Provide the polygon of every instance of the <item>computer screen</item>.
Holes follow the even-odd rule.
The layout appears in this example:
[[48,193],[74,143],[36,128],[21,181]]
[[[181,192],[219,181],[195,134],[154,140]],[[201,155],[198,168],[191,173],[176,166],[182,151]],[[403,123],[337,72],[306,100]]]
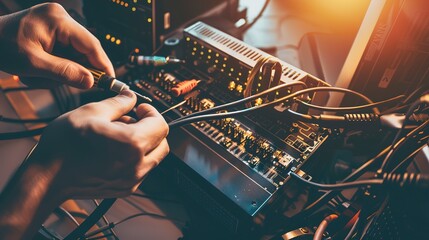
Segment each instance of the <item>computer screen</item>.
[[[408,95],[415,91],[422,92],[428,88],[429,50],[429,1],[422,0],[372,0],[368,8],[359,30],[341,71],[335,85],[341,87],[352,89],[363,93],[375,101],[379,101],[402,94]],[[343,106],[355,104],[354,99],[340,94],[331,94],[327,104],[331,106]]]

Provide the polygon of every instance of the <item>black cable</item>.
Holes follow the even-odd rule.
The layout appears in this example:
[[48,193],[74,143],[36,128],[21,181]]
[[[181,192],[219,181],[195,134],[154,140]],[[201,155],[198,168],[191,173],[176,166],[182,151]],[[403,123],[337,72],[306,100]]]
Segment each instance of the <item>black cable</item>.
[[168,220],[184,225],[187,223],[178,219],[169,217],[153,213],[149,213],[143,212],[144,213],[140,213],[134,214],[116,222],[111,222],[111,223],[91,232],[90,232],[84,236],[87,238],[91,237],[99,233],[101,233],[112,228],[113,228],[118,225],[128,221],[135,218],[145,216]]
[[209,114],[198,116],[193,117],[189,117],[190,115],[175,120],[169,123],[169,127],[176,127],[194,122],[196,122],[210,119],[214,119],[225,118],[246,113],[267,107],[287,100],[294,97],[307,93],[321,91],[334,91],[345,92],[355,94],[362,97],[372,103],[372,101],[365,96],[355,91],[347,89],[335,87],[315,87],[313,88],[309,88],[298,91],[281,98],[275,100],[270,102],[249,108],[230,112],[223,113]]
[[403,167],[407,167],[410,162],[410,160],[413,160],[413,157],[425,147],[427,146],[425,144],[414,151],[405,158],[399,163],[395,166],[395,168],[389,173],[396,173],[396,172],[404,170]]
[[[354,181],[367,171],[368,169],[378,162],[379,159],[383,156],[389,151],[389,147],[387,147],[380,152],[374,157],[366,162],[353,172],[341,181],[342,182]],[[300,218],[306,216],[322,206],[333,197],[334,194],[336,194],[336,191],[330,190],[314,201],[299,213],[294,216]]]
[[80,226],[73,230],[64,240],[72,240],[81,239],[91,227],[93,227],[98,221],[110,208],[115,202],[117,198],[110,198],[108,199],[104,199],[100,204],[80,225]]
[[370,185],[379,185],[383,184],[383,179],[374,179],[362,180],[358,181],[341,183],[331,184],[322,184],[313,182],[305,179],[293,172],[290,172],[290,176],[295,177],[293,178],[297,179],[306,184],[319,189],[322,190],[342,190],[346,189],[353,188]]
[[363,186],[376,185],[383,185],[387,186],[392,189],[403,188],[423,189],[425,190],[429,189],[429,174],[409,173],[400,174],[392,173],[384,173],[381,179],[371,179],[361,180],[350,182],[331,184],[323,184],[310,181],[303,178],[294,172],[290,172],[290,176],[295,178],[308,185],[322,190],[342,190],[351,188],[355,188]]
[[10,88],[5,88],[0,90],[4,93],[5,93],[21,91],[25,91],[42,90],[50,90],[48,89],[33,88],[29,87],[14,87]]
[[70,212],[63,208],[63,207],[60,206],[58,207],[53,211],[57,212],[58,215],[62,214],[69,218],[76,226],[79,226],[79,223]]
[[270,0],[266,0],[263,6],[260,11],[257,15],[252,21],[253,22],[248,23],[241,28],[241,32],[243,33],[252,27],[262,16],[268,6],[270,2]]
[[6,132],[0,133],[0,140],[10,140],[24,138],[36,136],[42,134],[45,128],[46,127],[40,127],[42,128],[38,128],[29,130],[14,132]]
[[299,99],[296,99],[297,102],[307,107],[324,111],[333,111],[337,112],[344,111],[358,111],[374,107],[374,106],[378,106],[393,102],[397,100],[405,97],[404,95],[400,95],[395,97],[381,101],[363,105],[344,107],[329,107],[316,105],[305,102]]
[[401,129],[399,130],[395,136],[393,141],[392,142],[389,153],[386,156],[380,167],[380,168],[377,172],[377,174],[382,174],[385,170],[387,166],[391,156],[393,154],[394,148],[394,147],[401,136],[405,128],[408,123],[410,117],[413,113],[417,106],[418,106],[423,103],[429,103],[429,94],[426,94],[418,99],[418,100],[414,102],[408,110],[405,116],[405,120],[403,124]]
[[[110,230],[110,231],[113,236],[116,240],[119,239],[116,233],[113,228],[111,229]],[[102,218],[105,223],[105,224],[109,224],[110,222],[104,214],[103,213]],[[94,199],[92,200],[96,207],[99,207],[99,203],[98,200]]]
[[105,238],[111,236],[113,236],[113,234],[111,233],[107,234],[104,235],[100,236],[99,236],[88,238],[85,239],[87,240],[96,240]]
[[60,238],[59,238],[55,235],[48,229],[43,225],[41,225],[41,230],[45,231],[43,232],[50,236],[52,238],[49,240],[60,240]]
[[1,115],[0,116],[0,120],[1,122],[14,123],[20,124],[27,123],[45,123],[50,122],[56,119],[57,117],[39,118],[29,119],[25,119],[11,118],[5,117]]

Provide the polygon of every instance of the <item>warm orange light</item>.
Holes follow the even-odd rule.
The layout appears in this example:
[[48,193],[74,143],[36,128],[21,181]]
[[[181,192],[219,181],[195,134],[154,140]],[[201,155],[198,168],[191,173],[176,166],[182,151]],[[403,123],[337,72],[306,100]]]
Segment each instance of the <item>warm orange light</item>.
[[19,81],[19,77],[15,75],[13,75],[12,78],[13,80],[18,81]]
[[117,45],[120,45],[121,44],[121,40],[119,39],[117,39],[116,42]]

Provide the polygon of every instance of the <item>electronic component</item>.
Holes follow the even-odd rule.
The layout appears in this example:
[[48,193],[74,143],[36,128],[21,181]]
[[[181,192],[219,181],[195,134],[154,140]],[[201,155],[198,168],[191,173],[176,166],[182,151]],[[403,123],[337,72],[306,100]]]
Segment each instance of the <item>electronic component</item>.
[[181,82],[180,82],[171,89],[171,91],[172,95],[176,97],[186,94],[190,92],[197,86],[200,81],[201,80],[197,80],[194,79],[190,80],[185,80]]
[[[161,0],[128,1],[94,0],[85,0],[83,10],[89,27],[96,29],[95,35],[99,39],[110,58],[121,60],[125,59],[132,52],[149,55],[159,47],[167,34],[184,24],[188,21],[202,14],[209,14],[210,11],[223,10],[230,7],[225,4],[226,0],[206,0],[203,5],[197,0],[183,0],[179,1]],[[191,7],[182,7],[184,6],[193,6]]]
[[[255,113],[230,118],[196,122],[180,128],[171,128],[168,140],[171,149],[170,160],[165,162],[166,169],[183,191],[193,197],[212,217],[220,222],[233,233],[251,234],[250,229],[254,229],[256,219],[263,219],[269,212],[278,195],[286,191],[289,177],[288,172],[293,168],[299,171],[318,150],[328,138],[329,131],[318,126],[282,118],[282,113],[274,108],[268,108]],[[239,99],[243,98],[248,74],[261,56],[280,62],[282,71],[279,84],[301,81],[310,87],[324,85],[324,82],[296,68],[203,23],[199,22],[184,30],[184,48],[186,64],[180,65],[174,68],[159,68],[142,76],[141,71],[131,86],[136,90],[153,97],[155,106],[161,110],[166,108],[165,119],[171,120]],[[194,90],[184,96],[185,102],[182,106],[183,98],[174,92],[173,88],[186,83],[190,79],[200,79],[198,90]],[[258,93],[269,87],[260,74],[255,78]],[[278,95],[283,96],[298,89],[291,86],[278,91]]]
[[[111,92],[119,93],[123,91],[124,90],[128,90],[129,86],[113,77],[108,75],[105,73],[101,71],[93,69],[87,69],[90,71],[94,78],[94,87],[100,88],[104,90],[113,91]],[[148,97],[144,96],[137,92],[133,91],[136,95],[136,96],[142,100],[150,103],[152,100]]]
[[138,56],[131,55],[129,61],[130,59],[130,63],[139,66],[155,66],[155,67],[159,66],[163,66],[169,64],[174,64],[185,63],[185,61],[183,60],[178,59],[169,57],[155,56],[150,56],[136,55]]

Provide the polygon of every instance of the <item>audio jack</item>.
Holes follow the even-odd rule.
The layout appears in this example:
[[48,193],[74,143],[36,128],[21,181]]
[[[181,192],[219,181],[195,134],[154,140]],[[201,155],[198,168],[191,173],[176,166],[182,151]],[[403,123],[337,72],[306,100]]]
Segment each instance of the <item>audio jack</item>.
[[146,96],[140,94],[132,90],[131,90],[129,86],[123,82],[118,80],[114,77],[110,76],[103,72],[98,70],[88,68],[89,72],[90,71],[94,78],[94,87],[96,87],[104,90],[111,91],[117,93],[119,93],[124,90],[129,90],[133,92],[139,99],[149,103],[153,102],[152,101],[152,99]]
[[164,66],[170,64],[181,64],[185,63],[185,61],[180,59],[170,57],[154,56],[133,55],[132,55],[129,60],[131,64],[133,64],[139,66],[155,66],[153,67]]

